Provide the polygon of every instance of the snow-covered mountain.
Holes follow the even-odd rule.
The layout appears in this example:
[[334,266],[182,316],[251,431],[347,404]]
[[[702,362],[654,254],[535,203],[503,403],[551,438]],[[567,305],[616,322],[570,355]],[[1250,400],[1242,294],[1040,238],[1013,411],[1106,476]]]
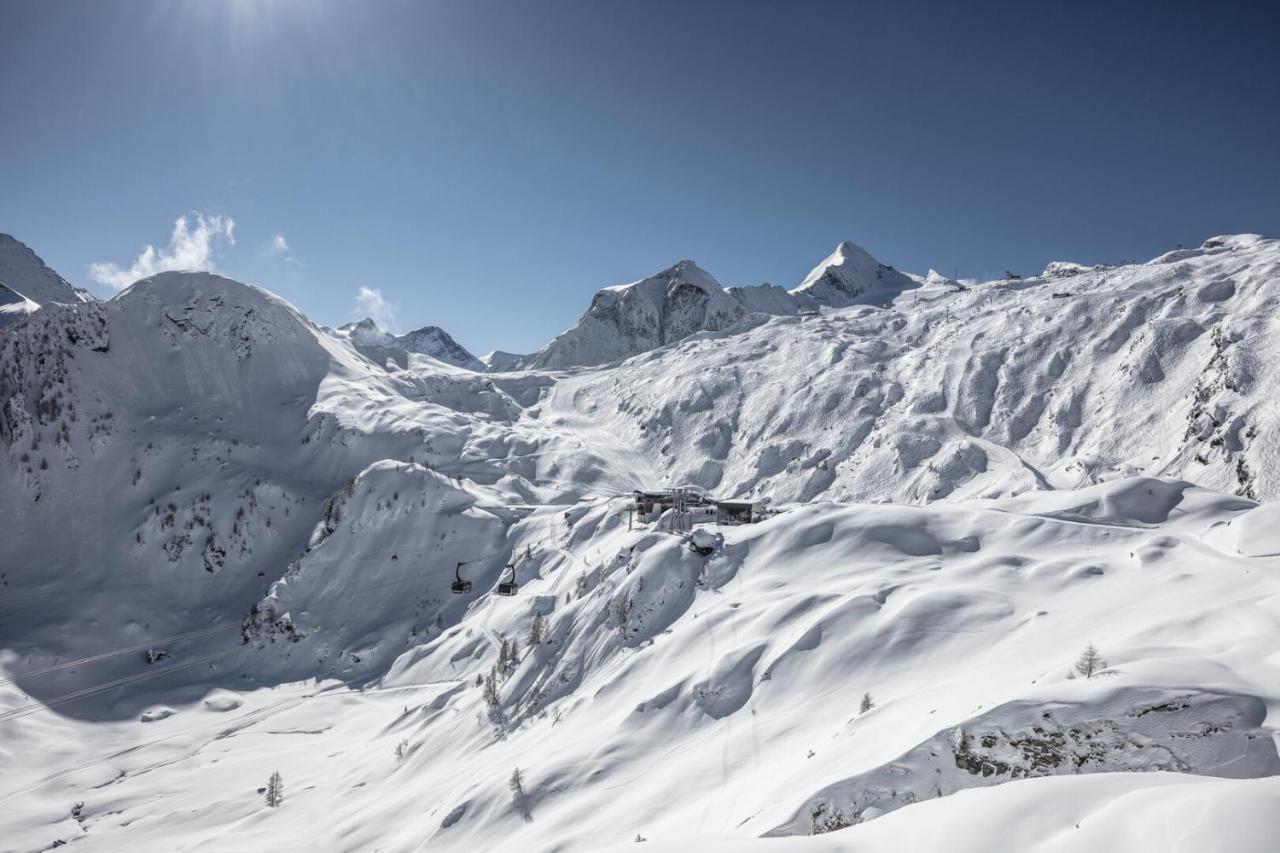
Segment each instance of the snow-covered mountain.
[[862,248],[846,240],[792,291],[769,284],[724,288],[707,272],[688,259],[641,281],[606,288],[596,293],[591,305],[575,327],[562,334],[531,358],[514,364],[543,368],[560,368],[613,362],[680,341],[698,333],[731,329],[775,315],[787,316],[859,304],[886,304],[920,283],[873,258]]
[[879,304],[888,303],[901,294],[916,287],[917,283],[909,277],[889,266],[880,263],[859,246],[846,240],[826,259],[809,273],[797,288],[790,292],[803,303],[810,301],[815,304],[839,308],[857,304]]
[[756,494],[783,501],[812,499],[927,501],[949,496],[985,496],[1082,485],[1123,474],[1172,476],[1256,498],[1278,497],[1275,415],[1270,402],[1280,391],[1280,351],[1276,350],[1280,263],[1276,241],[1243,236],[1211,240],[1203,248],[1115,269],[1093,269],[1070,277],[987,283],[966,290],[944,282],[905,291],[889,308],[858,306],[819,315],[777,318],[741,331],[701,335],[601,371],[585,371],[557,382],[544,406],[565,418],[580,413],[641,455],[651,483],[690,483],[732,494]]
[[[1193,837],[1198,851],[1271,851],[1279,828],[1280,540],[1277,536],[1280,241],[1239,234],[1121,268],[1055,264],[1040,277],[975,284],[898,273],[845,243],[797,288],[725,288],[690,262],[598,295],[584,319],[521,367],[495,353],[485,374],[409,348],[371,323],[324,330],[273,294],[208,273],[162,273],[105,302],[47,305],[0,332],[0,851],[45,849],[60,841],[90,850],[251,850],[269,841],[287,849],[593,850],[644,840],[666,850],[1157,851]],[[629,491],[683,484],[762,501],[774,511],[756,525],[702,527],[696,542],[628,514]],[[275,770],[285,779],[284,806],[266,810],[259,790]]]
[[338,336],[347,338],[362,353],[381,364],[390,359],[402,368],[407,367],[409,353],[428,356],[444,363],[476,371],[484,370],[486,365],[459,344],[446,332],[438,326],[428,325],[402,335],[395,335],[381,329],[370,317],[360,321],[339,327],[335,332]]
[[96,300],[89,292],[73,286],[50,268],[29,247],[7,234],[0,233],[0,327],[44,304],[59,303],[71,304]]
[[427,355],[449,364],[473,370],[483,370],[485,366],[479,359],[459,344],[444,330],[437,326],[428,325],[397,337],[397,344],[412,353]]
[[727,329],[741,321],[748,312],[711,275],[689,260],[682,260],[666,270],[632,283],[605,288],[595,295],[589,308],[575,327],[559,336],[533,357],[532,366],[547,368],[557,368],[578,365],[593,365],[617,360],[679,341],[697,332]]

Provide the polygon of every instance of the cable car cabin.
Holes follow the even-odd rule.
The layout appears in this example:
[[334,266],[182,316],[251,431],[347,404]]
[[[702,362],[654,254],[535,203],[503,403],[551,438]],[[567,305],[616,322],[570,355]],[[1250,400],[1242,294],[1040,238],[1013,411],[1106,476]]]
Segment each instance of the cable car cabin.
[[460,572],[461,568],[464,564],[463,562],[458,562],[455,571],[455,580],[451,585],[451,592],[454,594],[466,594],[472,592],[472,582],[461,578]]
[[499,595],[506,596],[513,596],[518,592],[519,587],[515,580],[515,568],[514,563],[508,563],[507,568],[511,574],[510,580],[499,582],[496,590]]

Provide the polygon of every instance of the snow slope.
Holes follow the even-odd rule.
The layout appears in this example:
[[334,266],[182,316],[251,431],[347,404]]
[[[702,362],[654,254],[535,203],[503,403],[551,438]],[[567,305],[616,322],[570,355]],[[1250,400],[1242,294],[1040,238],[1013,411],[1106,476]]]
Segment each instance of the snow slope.
[[782,501],[825,498],[913,502],[1083,485],[1110,477],[1140,473],[1185,478],[1217,489],[1270,500],[1280,495],[1277,473],[1279,427],[1271,401],[1280,393],[1279,309],[1280,242],[1245,236],[1208,241],[1212,246],[1143,264],[1086,272],[1064,279],[989,283],[961,291],[952,286],[921,287],[898,296],[889,308],[857,306],[813,316],[777,318],[742,332],[702,334],[606,370],[581,372],[556,383],[546,407],[558,413],[580,413],[641,451],[658,484],[686,482],[732,494],[752,493]]
[[38,304],[12,289],[0,283],[0,328],[40,308]]
[[[770,288],[725,290],[691,264],[610,292],[612,309],[541,352],[561,354],[543,368],[479,373],[416,354],[390,370],[360,333],[321,329],[271,293],[207,273],[162,273],[105,302],[46,306],[0,331],[0,852],[46,849],[59,840],[89,850],[331,849],[336,850],[595,850],[645,839],[657,849],[866,850],[1268,850],[1277,826],[1280,574],[1275,453],[1277,242],[1245,234],[1123,268],[1057,268],[1054,276],[962,287],[940,276],[903,279],[843,246],[797,294]],[[679,483],[766,499],[778,512],[759,524],[711,529],[705,556],[681,536],[629,524],[628,490]],[[657,318],[616,349],[606,319]],[[1072,665],[1091,642],[1108,662],[1096,678],[1076,676]],[[266,809],[259,790],[276,769],[285,777],[285,805]]]

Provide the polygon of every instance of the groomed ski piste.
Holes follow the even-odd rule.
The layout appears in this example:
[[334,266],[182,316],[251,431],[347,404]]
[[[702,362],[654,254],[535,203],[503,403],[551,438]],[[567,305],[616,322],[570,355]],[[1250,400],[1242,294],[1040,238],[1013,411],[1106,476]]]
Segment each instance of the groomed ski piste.
[[[725,288],[691,261],[597,296],[581,322],[538,353],[475,359],[439,329],[403,336],[318,326],[268,291],[208,273],[161,273],[104,302],[24,292],[24,270],[47,270],[13,240],[0,282],[26,300],[0,342],[0,851],[444,850],[877,851],[1275,851],[1280,832],[1280,463],[1275,401],[1280,395],[1280,242],[1239,234],[1122,267],[1053,264],[1042,275],[973,284],[902,273],[845,243],[796,288]],[[634,491],[675,489],[754,502],[762,517],[750,524],[690,524],[672,510],[651,521],[634,512]],[[268,806],[269,779],[279,772],[284,795]]]

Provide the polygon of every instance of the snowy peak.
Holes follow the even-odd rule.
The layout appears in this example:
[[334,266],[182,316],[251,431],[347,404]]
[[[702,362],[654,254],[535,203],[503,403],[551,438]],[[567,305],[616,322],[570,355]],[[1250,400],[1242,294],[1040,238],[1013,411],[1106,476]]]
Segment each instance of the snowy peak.
[[713,298],[724,293],[724,289],[714,277],[691,260],[685,259],[653,275],[634,282],[604,288],[596,294],[593,305],[597,302],[609,303],[620,294],[635,293],[658,304],[685,289],[697,290]]
[[938,287],[954,286],[958,284],[955,280],[938,272],[931,267],[922,281],[925,286]]
[[394,336],[378,327],[371,318],[365,318],[357,322],[344,325],[339,327],[339,331],[345,332],[353,344],[360,346],[385,346],[392,345],[394,341]]
[[750,313],[712,275],[690,260],[683,260],[666,269],[636,282],[604,288],[596,293],[589,308],[576,326],[558,337],[533,357],[534,366],[555,368],[608,363],[675,342],[701,331],[718,331],[733,325]]
[[427,355],[449,364],[456,366],[479,371],[486,366],[469,351],[458,343],[444,330],[438,326],[428,325],[407,333],[396,338],[396,342],[408,352]]
[[852,241],[844,241],[794,289],[789,291],[767,284],[724,288],[714,277],[691,260],[682,260],[663,271],[634,282],[604,288],[595,294],[590,307],[577,324],[532,357],[532,367],[557,368],[606,364],[673,343],[699,332],[725,330],[750,317],[787,316],[822,307],[840,308],[857,304],[885,304],[906,290],[920,286],[920,282],[878,261]]
[[438,326],[429,325],[399,336],[390,333],[382,329],[369,317],[357,322],[344,325],[338,328],[337,332],[368,358],[380,364],[390,359],[403,367],[407,366],[409,353],[426,355],[451,365],[477,371],[483,370],[485,365]]
[[43,260],[26,245],[7,234],[0,233],[0,283],[38,305],[53,303],[72,304],[95,300],[88,292],[76,288],[45,264]]
[[695,287],[710,295],[718,294],[723,292],[723,287],[714,277],[691,260],[686,259],[678,262],[657,276],[666,280],[669,292],[674,289],[683,286],[690,286]]
[[885,302],[904,291],[919,286],[912,279],[890,266],[881,263],[858,245],[850,241],[840,243],[833,253],[811,271],[797,288],[791,291],[794,296],[811,298],[815,303],[832,307],[844,307],[852,304]]

